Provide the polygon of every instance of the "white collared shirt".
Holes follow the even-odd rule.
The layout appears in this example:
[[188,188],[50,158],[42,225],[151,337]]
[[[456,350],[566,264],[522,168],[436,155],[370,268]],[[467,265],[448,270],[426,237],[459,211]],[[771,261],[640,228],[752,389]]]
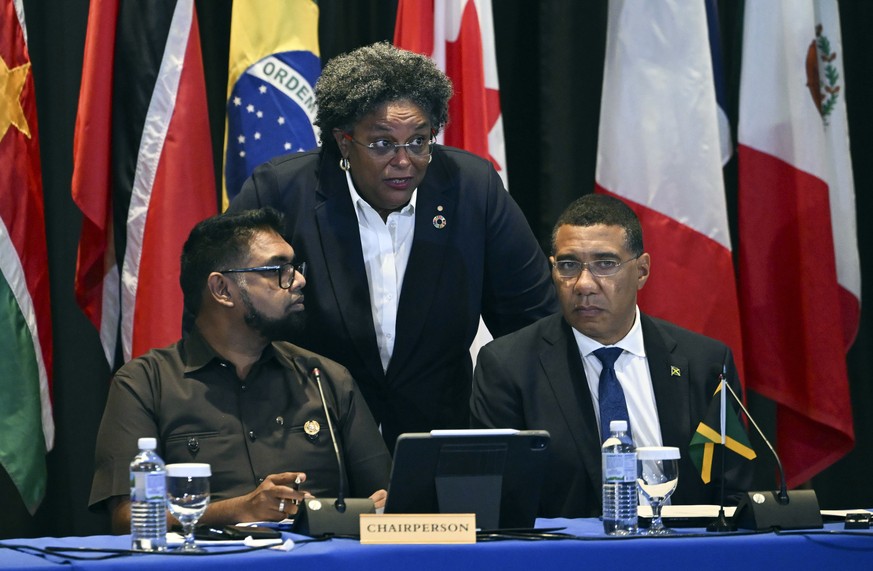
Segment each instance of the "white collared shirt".
[[[633,440],[636,447],[647,446],[662,446],[662,438],[649,367],[646,355],[640,320],[640,312],[637,306],[633,326],[625,337],[613,345],[624,350],[615,363],[616,375],[624,393],[626,399]],[[599,399],[599,382],[602,365],[599,359],[592,353],[603,345],[573,329],[573,333],[581,355],[599,429],[600,424]]]
[[350,174],[346,172],[347,181],[358,222],[364,261],[367,275],[374,326],[383,370],[387,370],[394,349],[398,303],[412,245],[414,233],[417,190],[413,191],[409,203],[399,211],[390,213],[386,223],[372,206],[363,199],[355,189]]

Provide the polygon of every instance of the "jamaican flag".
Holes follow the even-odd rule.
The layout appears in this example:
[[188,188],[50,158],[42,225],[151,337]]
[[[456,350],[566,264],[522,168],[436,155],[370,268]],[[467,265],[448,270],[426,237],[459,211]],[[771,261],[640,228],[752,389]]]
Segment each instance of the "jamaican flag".
[[689,447],[689,454],[692,461],[700,472],[702,481],[708,484],[711,480],[712,464],[715,445],[724,443],[727,449],[750,460],[756,458],[756,452],[752,449],[744,428],[733,407],[728,408],[726,404],[726,395],[722,394],[723,383],[719,383],[705,417],[699,424],[691,440]]

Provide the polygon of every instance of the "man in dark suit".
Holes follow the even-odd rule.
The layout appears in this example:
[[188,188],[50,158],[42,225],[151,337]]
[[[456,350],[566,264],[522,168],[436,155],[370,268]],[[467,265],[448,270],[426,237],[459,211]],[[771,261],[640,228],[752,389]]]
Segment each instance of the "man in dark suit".
[[283,156],[257,168],[230,206],[233,211],[270,205],[285,213],[286,237],[307,265],[307,327],[295,343],[344,364],[358,383],[391,451],[399,433],[468,427],[472,364],[469,350],[482,317],[494,337],[507,334],[558,310],[546,257],[516,203],[510,197],[490,162],[460,150],[436,144],[433,138],[446,122],[451,83],[429,58],[377,43],[329,61],[316,86],[318,113],[316,121],[324,136],[321,150]]
[[[626,399],[630,427],[636,446],[676,446],[681,452],[679,486],[672,498],[674,504],[716,504],[720,501],[717,475],[712,483],[705,486],[689,459],[688,446],[698,423],[704,419],[724,367],[735,391],[740,391],[731,350],[722,343],[641,313],[636,305],[637,291],[644,286],[651,270],[651,256],[644,252],[641,226],[634,212],[620,200],[601,194],[589,194],[575,201],[560,217],[553,232],[552,276],[563,313],[545,318],[517,332],[491,342],[480,351],[475,372],[471,408],[473,427],[543,429],[551,434],[551,461],[542,492],[541,517],[591,517],[601,514],[601,444],[606,435],[601,434],[598,388],[602,366],[593,352],[602,347],[619,347],[622,351],[614,366]],[[746,490],[751,482],[751,463],[733,459],[726,468],[726,489],[729,494]]]

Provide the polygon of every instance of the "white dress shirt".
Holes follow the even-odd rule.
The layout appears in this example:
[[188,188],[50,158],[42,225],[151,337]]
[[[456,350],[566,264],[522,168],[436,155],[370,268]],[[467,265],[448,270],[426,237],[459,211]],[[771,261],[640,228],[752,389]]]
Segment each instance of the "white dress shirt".
[[[624,393],[627,404],[630,428],[635,446],[662,446],[662,438],[651,378],[645,351],[639,311],[637,306],[633,326],[626,336],[612,346],[619,347],[624,350],[614,365],[616,375]],[[593,351],[605,346],[573,329],[573,333],[581,355],[598,425],[600,427],[599,394],[599,382],[602,364]]]
[[412,194],[409,203],[399,211],[390,213],[385,222],[376,210],[359,195],[354,186],[350,174],[346,172],[348,185],[358,222],[364,261],[368,281],[373,321],[383,370],[387,371],[395,343],[397,310],[403,281],[413,241],[415,221],[415,208],[417,189]]

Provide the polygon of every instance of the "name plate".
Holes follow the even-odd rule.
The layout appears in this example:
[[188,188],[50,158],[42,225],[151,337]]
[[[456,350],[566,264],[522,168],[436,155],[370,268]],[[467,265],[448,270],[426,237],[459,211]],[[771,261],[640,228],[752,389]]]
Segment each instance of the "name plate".
[[475,513],[467,514],[360,514],[360,543],[365,544],[463,544],[476,542],[476,524]]

